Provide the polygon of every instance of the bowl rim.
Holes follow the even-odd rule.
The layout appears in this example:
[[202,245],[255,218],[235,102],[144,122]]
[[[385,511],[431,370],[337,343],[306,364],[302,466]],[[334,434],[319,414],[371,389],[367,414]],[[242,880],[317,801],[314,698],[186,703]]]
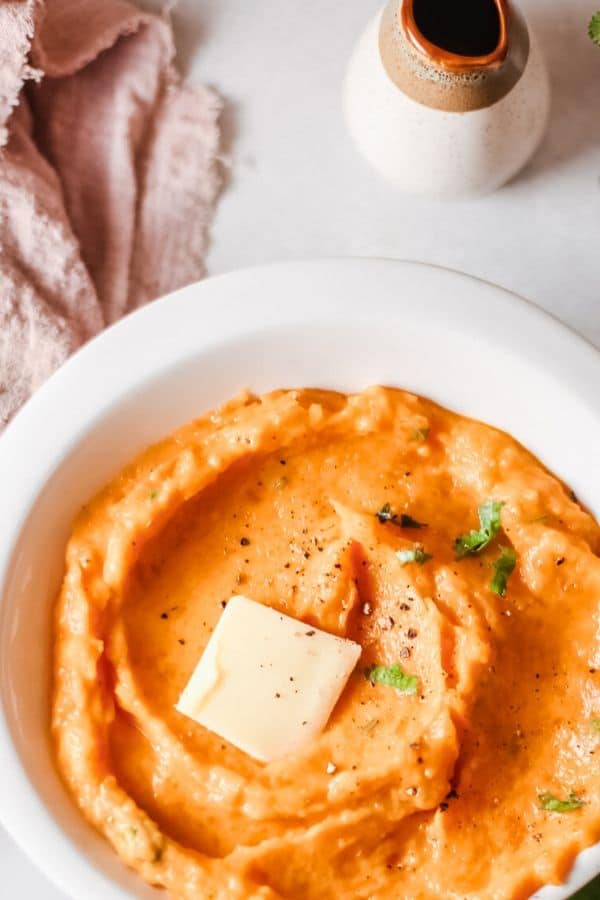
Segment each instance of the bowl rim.
[[[431,289],[440,290],[450,282],[462,289],[451,303],[452,316],[460,315],[476,335],[494,318],[502,323],[499,341],[514,339],[521,354],[530,349],[532,342],[547,347],[552,364],[559,349],[566,380],[582,395],[600,421],[600,397],[593,389],[600,379],[600,353],[591,343],[534,303],[489,282],[449,269],[418,262],[378,258],[344,257],[268,264],[215,276],[187,286],[134,311],[99,334],[78,351],[36,391],[0,436],[0,483],[4,497],[0,514],[0,633],[5,613],[4,593],[16,544],[36,499],[60,463],[103,415],[131,389],[190,355],[209,351],[222,337],[236,338],[242,327],[264,323],[288,328],[298,323],[315,325],[331,324],[334,314],[352,315],[354,321],[366,321],[373,311],[342,305],[339,296],[329,302],[328,285],[366,273],[371,280],[413,281]],[[0,823],[29,857],[67,896],[122,900],[131,897],[78,850],[55,821],[29,779],[13,741],[5,711],[0,702]],[[316,286],[303,309],[282,302],[273,287],[283,290],[291,278]],[[592,867],[568,887],[574,891],[600,870],[600,844],[592,849]],[[193,334],[189,319],[202,321],[213,294],[213,304],[203,330]],[[447,315],[443,297],[432,304],[437,315]],[[159,368],[155,355],[157,334],[161,336]],[[52,434],[47,433],[48,409],[53,413]],[[392,306],[383,303],[381,312],[392,314]],[[136,352],[131,359],[131,336],[135,337]],[[110,362],[112,373],[102,369],[102,362]],[[37,456],[40,445],[45,448],[43,461]],[[319,300],[319,293],[328,295],[328,303]],[[5,672],[0,658],[0,681]]]

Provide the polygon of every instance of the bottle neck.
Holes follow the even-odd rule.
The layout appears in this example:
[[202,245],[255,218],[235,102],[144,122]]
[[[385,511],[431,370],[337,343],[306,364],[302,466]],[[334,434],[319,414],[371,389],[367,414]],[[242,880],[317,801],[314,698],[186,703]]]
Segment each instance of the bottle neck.
[[398,11],[400,26],[405,38],[412,48],[437,68],[454,73],[472,73],[499,68],[505,60],[508,52],[509,0],[428,0],[401,0]]
[[[526,66],[529,54],[529,35],[526,23],[515,6],[508,7],[508,0],[490,0],[493,16],[485,33],[468,21],[470,32],[462,29],[467,11],[475,5],[481,10],[486,0],[390,0],[382,13],[379,32],[379,53],[386,73],[395,86],[408,96],[425,106],[452,112],[466,112],[490,106],[508,93],[519,80]],[[436,18],[435,13],[440,10],[454,14],[463,12],[453,21]],[[470,53],[456,53],[457,49],[468,49]],[[479,47],[487,52],[474,53]]]

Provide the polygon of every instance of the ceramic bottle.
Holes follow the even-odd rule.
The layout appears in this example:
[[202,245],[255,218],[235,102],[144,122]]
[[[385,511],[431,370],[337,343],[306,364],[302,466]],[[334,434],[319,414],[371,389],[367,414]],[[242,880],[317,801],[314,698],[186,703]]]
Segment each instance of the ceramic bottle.
[[492,191],[514,176],[533,154],[543,135],[549,111],[549,82],[546,68],[535,38],[518,8],[506,0],[391,0],[364,32],[350,60],[344,86],[344,108],[347,124],[359,150],[375,170],[400,189],[438,196],[471,196]]

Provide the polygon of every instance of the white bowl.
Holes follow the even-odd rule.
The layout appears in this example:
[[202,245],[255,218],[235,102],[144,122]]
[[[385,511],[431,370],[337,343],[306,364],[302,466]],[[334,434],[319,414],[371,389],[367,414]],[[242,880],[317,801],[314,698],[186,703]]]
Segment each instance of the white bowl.
[[[451,408],[509,430],[567,482],[595,513],[600,515],[600,355],[587,343],[541,311],[497,287],[452,272],[411,263],[357,259],[284,264],[234,273],[190,286],[131,315],[96,338],[59,370],[22,410],[0,440],[0,818],[14,838],[51,879],[76,900],[116,900],[163,897],[124,868],[106,842],[87,825],[68,796],[54,768],[48,734],[51,631],[51,611],[62,573],[64,548],[73,515],[87,498],[143,447],[247,386],[261,392],[275,387],[317,385],[351,391],[372,383],[396,384],[428,396]],[[580,854],[566,887],[541,890],[543,898],[565,898],[600,870],[600,844]]]

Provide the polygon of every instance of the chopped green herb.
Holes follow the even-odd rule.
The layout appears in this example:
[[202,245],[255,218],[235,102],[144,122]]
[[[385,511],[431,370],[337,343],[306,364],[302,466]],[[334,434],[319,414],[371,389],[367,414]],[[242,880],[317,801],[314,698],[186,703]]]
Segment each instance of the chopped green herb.
[[150,493],[150,499],[155,499],[157,495],[157,490],[152,490]]
[[417,548],[401,550],[396,552],[396,556],[402,566],[415,561],[417,564],[422,565],[433,557],[418,546]]
[[418,521],[411,516],[405,513],[397,514],[393,512],[390,503],[387,503],[379,510],[375,514],[379,522],[383,524],[390,522],[390,523],[402,528],[412,528],[419,529],[428,526]]
[[592,718],[591,721],[591,727],[593,732],[600,736],[600,718]]
[[478,508],[478,515],[480,523],[480,529],[471,531],[457,538],[454,545],[454,549],[457,557],[461,558],[468,554],[474,554],[482,551],[498,533],[501,523],[501,510],[505,502],[501,501],[488,500]]
[[422,523],[407,514],[401,514],[400,519],[400,527],[405,528],[410,528],[419,529],[427,527],[426,523]]
[[496,594],[501,597],[505,596],[508,579],[515,567],[516,561],[516,554],[513,548],[507,547],[502,547],[500,557],[493,563],[494,567],[495,573],[490,583],[490,589]]
[[410,694],[416,693],[418,682],[417,676],[409,675],[405,672],[400,664],[394,664],[390,666],[385,666],[373,664],[364,670],[365,677],[374,685],[379,684],[390,686],[403,693]]
[[580,808],[584,805],[584,801],[571,791],[565,801],[558,798],[550,792],[543,792],[538,795],[541,808],[547,811],[557,812],[561,813],[574,811]]
[[399,524],[398,517],[393,513],[391,508],[391,504],[388,502],[383,505],[375,514],[379,522],[383,524],[387,522],[391,522],[394,524]]
[[600,46],[600,11],[593,15],[589,23],[588,30],[589,36],[593,42]]
[[430,433],[430,427],[425,427],[423,428],[418,428],[413,431],[411,436],[411,440],[419,441],[427,439]]

